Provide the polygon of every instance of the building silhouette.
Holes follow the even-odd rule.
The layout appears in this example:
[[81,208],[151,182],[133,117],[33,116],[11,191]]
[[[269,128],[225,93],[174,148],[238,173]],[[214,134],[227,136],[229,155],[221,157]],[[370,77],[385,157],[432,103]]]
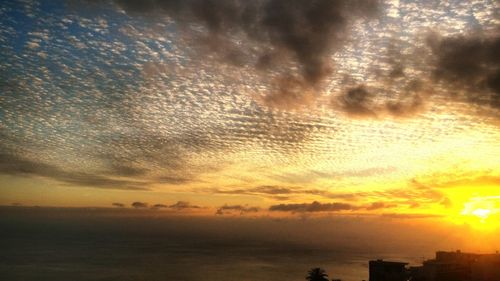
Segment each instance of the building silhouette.
[[409,264],[404,262],[398,262],[386,261],[378,259],[378,260],[369,261],[369,281],[408,281],[408,272],[406,266]]
[[432,281],[436,280],[445,281],[500,281],[500,254],[482,254],[464,253],[460,251],[450,252],[438,251],[436,254],[435,259],[424,261],[422,266],[410,268],[410,271],[413,278],[412,281]]
[[380,260],[374,260],[369,262],[369,281],[500,281],[500,255],[498,252],[494,254],[482,254],[464,253],[460,251],[453,252],[437,251],[434,259],[427,260],[420,266],[407,267],[408,263],[400,262],[392,262]]

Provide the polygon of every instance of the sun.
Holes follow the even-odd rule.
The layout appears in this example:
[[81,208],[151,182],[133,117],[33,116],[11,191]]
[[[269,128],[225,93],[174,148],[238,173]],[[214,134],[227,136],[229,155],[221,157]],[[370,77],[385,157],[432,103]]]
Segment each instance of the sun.
[[484,230],[500,228],[500,224],[498,218],[500,214],[500,207],[499,203],[500,199],[498,196],[488,196],[486,197],[474,197],[469,199],[469,201],[464,203],[463,208],[460,213],[460,219],[458,220],[477,229]]
[[492,212],[492,210],[479,208],[472,211],[471,214],[474,215],[483,220],[487,219]]

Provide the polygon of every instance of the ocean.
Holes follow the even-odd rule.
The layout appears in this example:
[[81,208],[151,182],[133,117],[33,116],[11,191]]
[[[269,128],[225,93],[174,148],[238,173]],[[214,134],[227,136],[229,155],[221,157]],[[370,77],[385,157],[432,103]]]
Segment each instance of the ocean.
[[[54,210],[40,214],[35,211],[13,212],[4,210],[0,215],[0,280],[68,280],[72,281],[87,280],[130,280],[239,281],[304,280],[309,268],[318,267],[325,269],[331,278],[339,278],[345,281],[368,280],[368,260],[380,258],[418,263],[423,259],[422,254],[412,250],[396,252],[396,247],[369,247],[373,240],[362,240],[348,231],[345,223],[332,222],[333,230],[325,231],[328,220],[312,221],[229,218],[203,218],[148,216],[96,215],[94,211],[85,214]],[[335,230],[342,226],[346,229],[342,231]],[[424,251],[427,257],[433,253]],[[319,235],[315,231],[327,233]]]

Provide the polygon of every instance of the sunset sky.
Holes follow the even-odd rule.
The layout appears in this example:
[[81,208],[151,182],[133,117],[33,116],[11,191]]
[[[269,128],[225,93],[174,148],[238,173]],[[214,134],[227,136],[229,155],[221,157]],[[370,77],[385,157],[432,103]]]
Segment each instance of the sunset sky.
[[148,208],[156,206],[155,211],[191,215],[252,216],[359,215],[414,219],[442,218],[449,222],[500,232],[500,9],[498,1],[293,1],[289,0],[233,1],[155,1],[118,0],[114,1],[25,1],[2,1],[0,17],[0,205],[71,207]]

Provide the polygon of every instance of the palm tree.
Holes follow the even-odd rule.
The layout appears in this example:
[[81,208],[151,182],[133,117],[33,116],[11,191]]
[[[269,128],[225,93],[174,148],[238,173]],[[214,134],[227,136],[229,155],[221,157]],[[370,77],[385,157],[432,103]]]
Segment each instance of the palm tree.
[[311,281],[329,281],[328,276],[324,270],[320,268],[313,268],[308,271],[308,275],[306,276],[306,280]]

